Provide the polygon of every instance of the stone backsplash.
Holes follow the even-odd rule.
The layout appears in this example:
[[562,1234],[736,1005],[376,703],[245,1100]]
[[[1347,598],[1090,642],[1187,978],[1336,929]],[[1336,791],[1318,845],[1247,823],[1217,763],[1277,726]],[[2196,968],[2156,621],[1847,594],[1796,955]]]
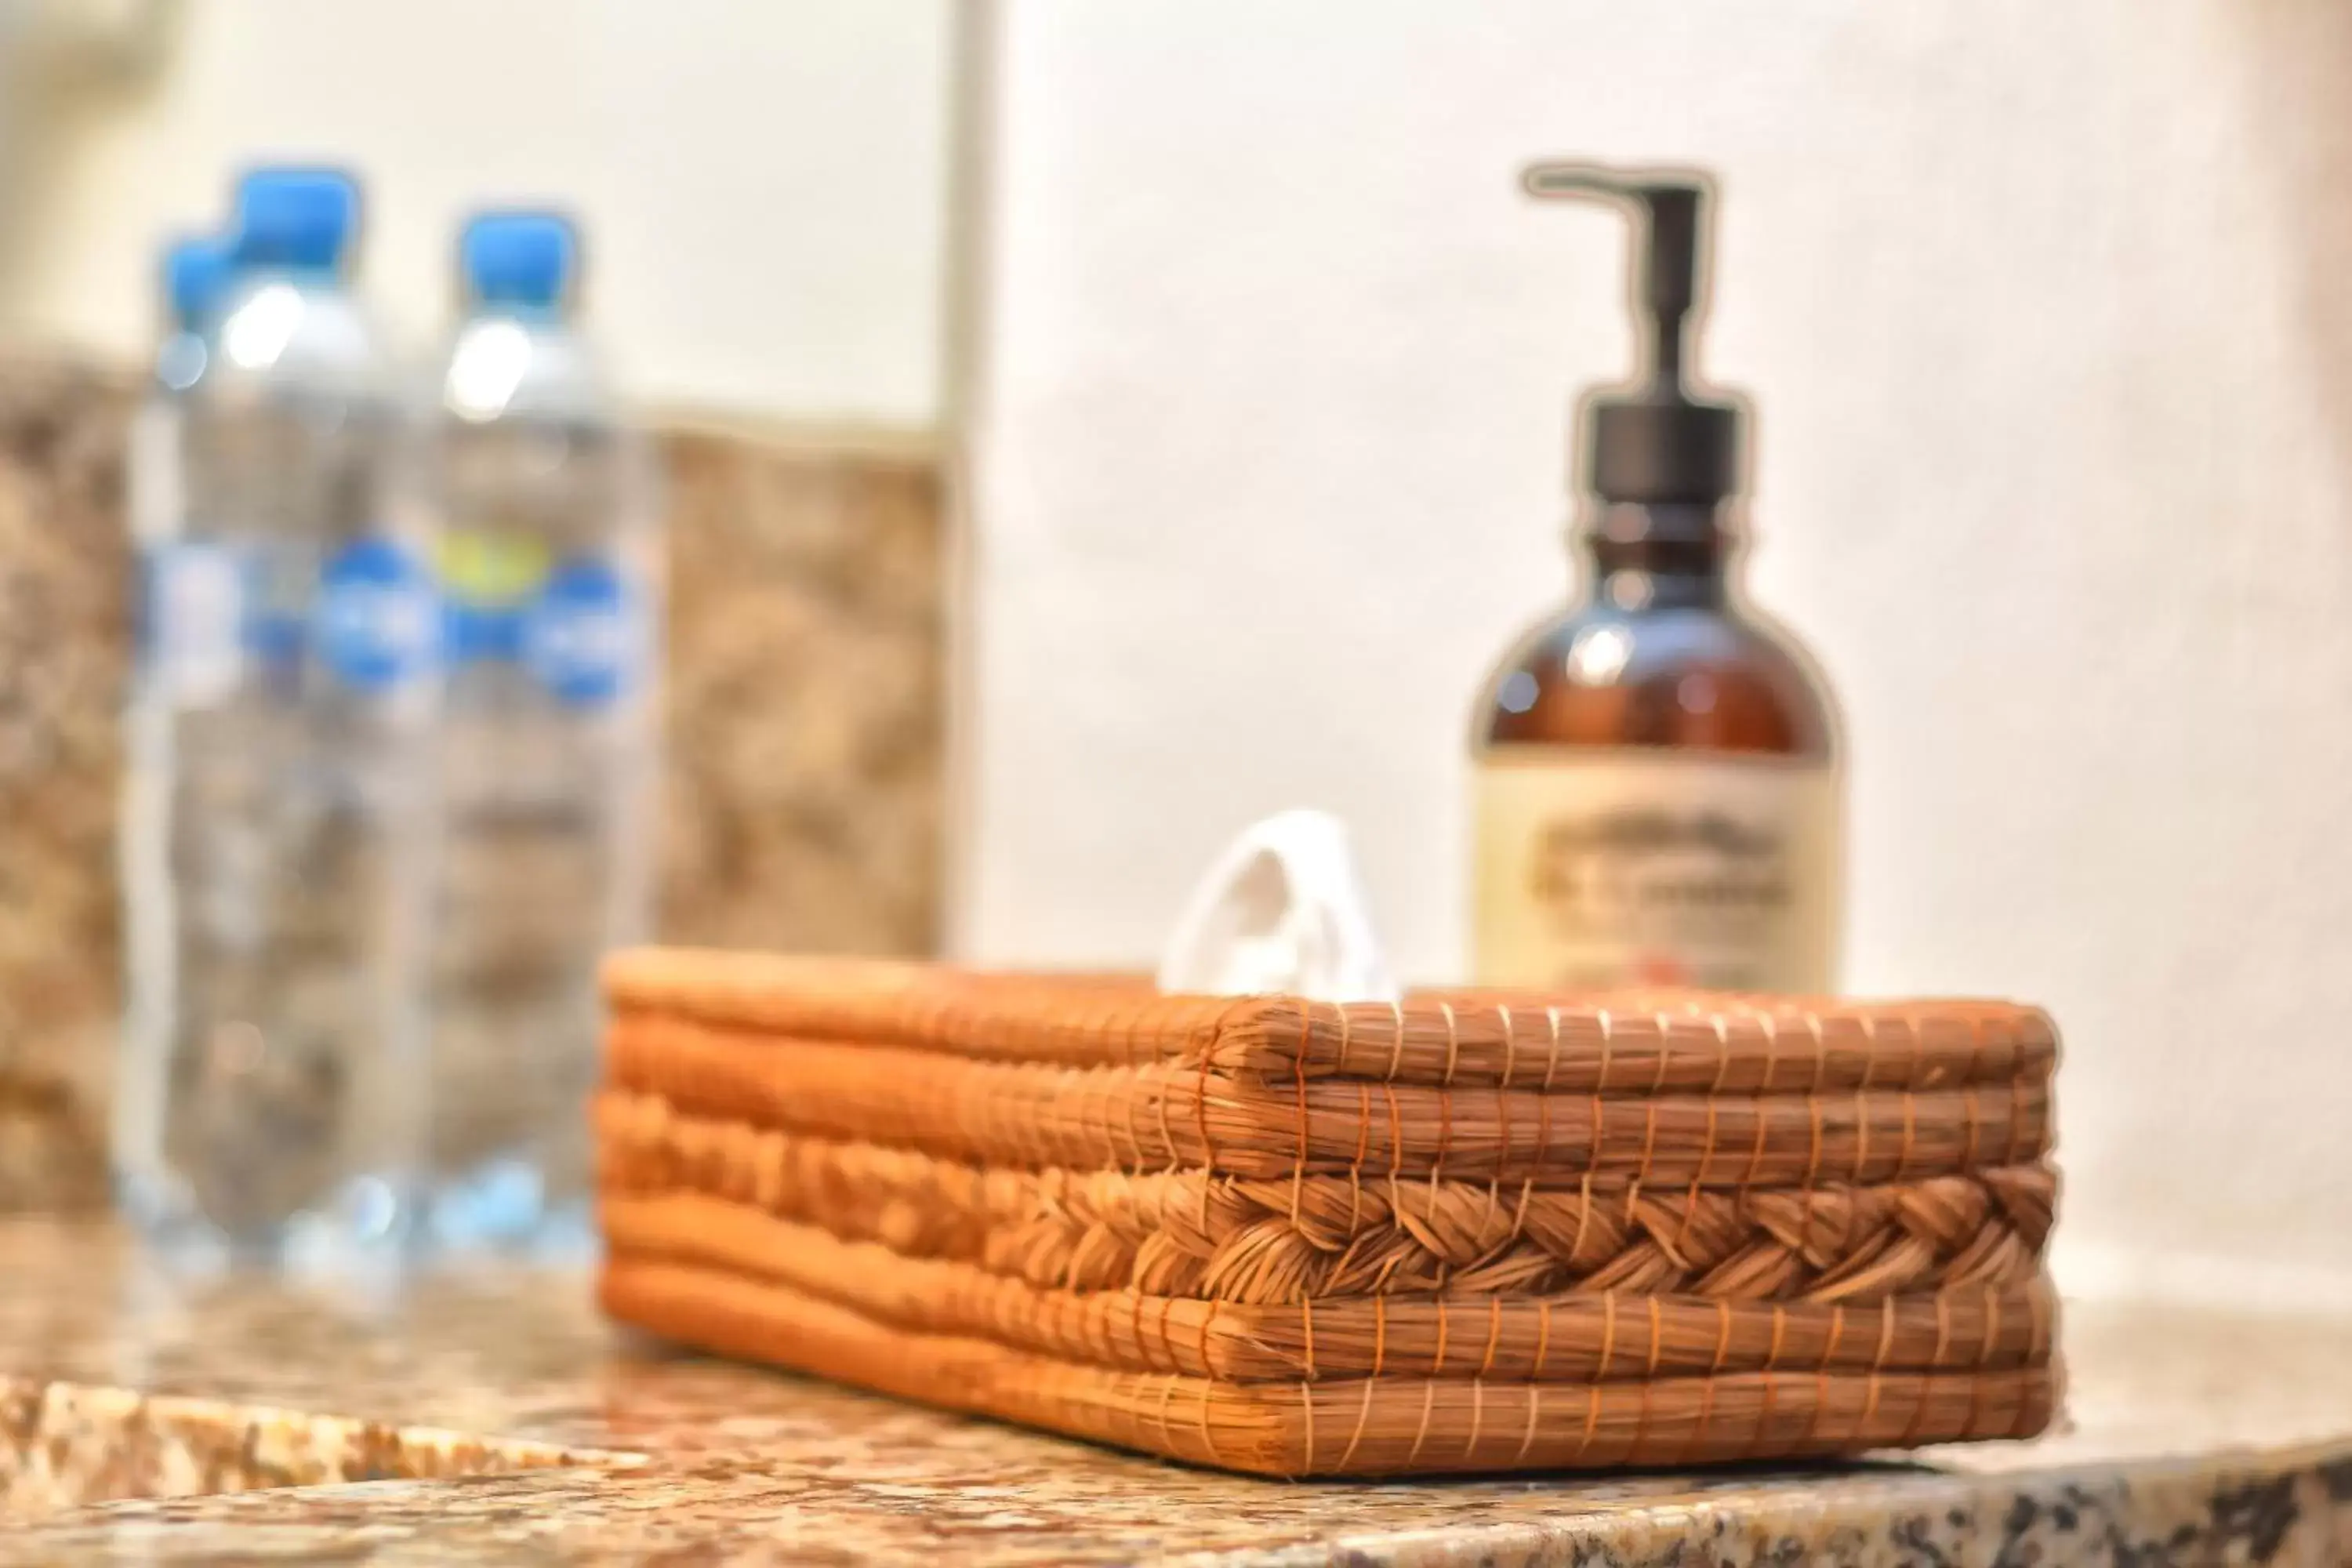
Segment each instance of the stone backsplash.
[[[944,756],[944,530],[939,468],[929,448],[674,423],[661,429],[670,555],[660,924],[665,940],[816,951],[919,953],[933,949],[940,922]],[[130,581],[120,465],[133,395],[131,377],[66,363],[0,360],[0,1208],[84,1207],[104,1201],[103,1149],[121,969],[114,837]]]

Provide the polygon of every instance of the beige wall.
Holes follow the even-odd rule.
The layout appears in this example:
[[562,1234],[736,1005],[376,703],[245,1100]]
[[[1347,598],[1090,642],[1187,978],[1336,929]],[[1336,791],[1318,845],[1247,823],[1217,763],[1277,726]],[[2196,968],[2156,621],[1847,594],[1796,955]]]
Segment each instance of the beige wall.
[[1621,369],[1622,233],[1607,218],[1520,202],[1513,172],[1538,153],[1701,161],[1725,176],[1719,297],[1706,363],[1761,405],[1755,593],[1811,641],[1844,698],[1854,751],[1851,980],[1864,991],[1993,991],[2046,1001],[2068,1031],[2063,1120],[2071,1282],[2352,1301],[2352,11],[2326,0],[1997,0],[1491,4],[1013,0],[1003,25],[982,289],[988,347],[971,388],[977,528],[971,816],[961,942],[984,957],[1127,963],[1150,954],[1202,862],[1245,820],[1295,804],[1335,808],[1357,826],[1380,919],[1409,974],[1445,976],[1461,952],[1466,705],[1506,637],[1562,595],[1563,407],[1573,387]]
[[938,416],[951,5],[941,0],[152,0],[174,26],[146,62],[108,62],[99,23],[144,24],[135,0],[0,0],[0,44],[71,43],[40,57],[73,68],[69,85],[0,93],[0,334],[140,353],[155,329],[153,257],[159,235],[218,212],[230,173],[256,155],[329,155],[352,163],[370,179],[365,282],[418,348],[441,331],[448,310],[453,230],[462,212],[481,199],[553,198],[575,206],[590,224],[594,319],[633,390],[653,399],[811,420],[928,428]]

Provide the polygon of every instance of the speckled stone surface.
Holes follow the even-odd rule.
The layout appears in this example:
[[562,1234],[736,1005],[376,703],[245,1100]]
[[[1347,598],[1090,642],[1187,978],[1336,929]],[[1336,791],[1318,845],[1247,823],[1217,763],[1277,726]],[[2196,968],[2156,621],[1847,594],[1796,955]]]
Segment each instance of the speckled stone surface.
[[[670,575],[660,930],[669,941],[822,952],[920,953],[933,950],[940,921],[945,737],[946,551],[938,461],[925,444],[674,423],[660,429]],[[131,582],[121,468],[137,378],[118,369],[0,353],[0,816],[19,826],[0,863],[0,1211],[94,1209],[105,1200],[103,1161],[121,966],[114,841]]]
[[[1388,1564],[2334,1564],[2352,1561],[2352,1323],[2238,1320],[2109,1308],[2072,1310],[2065,1332],[2074,1375],[2071,1429],[2035,1443],[1930,1451],[1913,1461],[1812,1468],[1412,1484],[1279,1484],[1192,1471],[665,1350],[599,1323],[579,1274],[498,1271],[426,1279],[399,1289],[173,1285],[152,1276],[110,1231],[26,1220],[0,1227],[0,1369],[19,1390],[61,1384],[157,1395],[56,1394],[0,1404],[0,1466],[39,1452],[49,1474],[0,1535],[0,1562],[518,1561]],[[125,1479],[156,1488],[319,1479],[341,1483],[64,1508],[78,1484],[87,1497],[125,1490]]]
[[0,1377],[0,1521],[41,1517],[97,1501],[229,1492],[394,1479],[446,1479],[578,1465],[626,1465],[641,1462],[636,1457],[551,1444],[122,1389]]

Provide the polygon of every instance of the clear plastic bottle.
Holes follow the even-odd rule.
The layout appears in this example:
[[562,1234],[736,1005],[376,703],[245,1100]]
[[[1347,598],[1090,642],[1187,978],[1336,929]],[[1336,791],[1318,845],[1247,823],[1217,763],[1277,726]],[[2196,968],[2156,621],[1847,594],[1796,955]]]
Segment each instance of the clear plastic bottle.
[[333,171],[273,169],[251,174],[239,184],[233,276],[178,419],[175,518],[147,549],[151,635],[133,700],[132,827],[126,839],[131,965],[115,1142],[124,1205],[152,1237],[174,1248],[298,1263],[382,1251],[401,1239],[414,1183],[421,1042],[421,922],[430,889],[429,752],[436,626],[423,512],[399,505],[393,488],[403,424],[383,351],[343,277],[358,223],[357,186]]
[[649,924],[649,795],[657,746],[652,636],[658,607],[658,542],[645,445],[623,418],[572,310],[579,268],[576,230],[556,214],[498,211],[475,217],[459,240],[465,313],[445,362],[430,472],[441,524],[446,668],[441,732],[442,879],[434,921],[430,1231],[444,1247],[571,1251],[589,1244],[591,1183],[586,1102],[593,1086],[601,1019],[597,964],[607,947],[641,938]]
[[[119,867],[126,949],[126,1014],[116,1103],[120,1125],[115,1158],[125,1177],[145,1184],[142,1154],[157,1141],[166,1041],[174,1012],[175,970],[172,958],[176,906],[167,848],[176,715],[224,683],[235,658],[237,590],[234,565],[213,543],[187,527],[183,439],[187,406],[210,364],[216,309],[230,279],[230,245],[225,237],[189,237],[173,243],[163,253],[161,282],[169,317],[144,399],[132,423],[127,461],[128,519],[138,574],[132,686],[127,712]],[[151,1200],[153,1194],[134,1186],[127,1197]]]

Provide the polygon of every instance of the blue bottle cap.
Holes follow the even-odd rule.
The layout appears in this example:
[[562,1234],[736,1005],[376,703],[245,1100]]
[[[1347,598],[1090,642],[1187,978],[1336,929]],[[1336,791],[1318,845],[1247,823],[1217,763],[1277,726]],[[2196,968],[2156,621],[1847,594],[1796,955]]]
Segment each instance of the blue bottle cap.
[[360,192],[355,179],[343,172],[329,168],[268,167],[250,171],[237,183],[236,195],[237,238],[235,257],[239,265],[333,268],[340,263],[359,225]]
[[579,269],[578,231],[571,219],[560,214],[541,211],[492,211],[477,215],[462,227],[459,243],[459,265],[465,290],[470,303],[551,310],[564,303]]
[[229,280],[231,258],[229,242],[218,236],[194,236],[178,238],[166,247],[163,260],[163,289],[174,324],[183,331],[198,331],[208,321]]

